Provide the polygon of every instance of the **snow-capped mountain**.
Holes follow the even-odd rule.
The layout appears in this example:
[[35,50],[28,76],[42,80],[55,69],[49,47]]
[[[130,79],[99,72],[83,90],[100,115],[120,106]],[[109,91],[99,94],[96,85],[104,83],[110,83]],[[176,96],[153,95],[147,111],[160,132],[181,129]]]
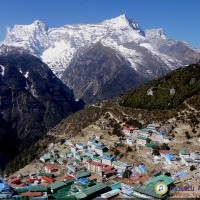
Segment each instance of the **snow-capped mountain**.
[[[52,70],[57,76],[65,81],[70,87],[74,87],[74,80],[72,80],[77,74],[73,73],[72,67],[68,68],[70,65],[76,67],[76,63],[77,59],[95,44],[100,43],[104,46],[113,50],[119,59],[119,55],[123,57],[128,65],[139,76],[141,76],[147,80],[155,78],[179,67],[187,65],[196,62],[200,57],[200,51],[186,43],[169,39],[168,39],[162,28],[158,29],[142,30],[137,22],[125,15],[122,15],[98,24],[85,24],[65,25],[59,28],[50,28],[40,21],[36,21],[30,25],[16,25],[12,28],[8,29],[6,37],[0,48],[1,54],[11,50],[16,47],[27,50],[32,54],[42,59]],[[83,67],[90,61],[87,56],[86,63],[82,62]],[[96,62],[96,66],[93,66],[93,70],[99,67]],[[66,76],[66,72],[70,74]],[[65,70],[65,76],[63,74]]]
[[[143,64],[143,55],[136,50],[135,47],[143,47],[149,51],[154,56],[165,63],[168,68],[173,69],[191,62],[186,63],[184,59],[179,59],[175,56],[170,55],[166,52],[160,51],[163,46],[167,46],[169,48],[177,44],[177,41],[168,40],[163,30],[161,29],[155,29],[143,31],[135,20],[129,18],[125,15],[122,15],[113,19],[104,21],[98,24],[84,24],[68,25],[58,28],[50,28],[40,21],[36,21],[30,25],[16,25],[7,31],[7,35],[2,45],[25,48],[48,64],[54,72],[56,74],[60,77],[65,69],[67,68],[71,60],[78,51],[100,41],[106,46],[108,46],[119,52],[123,56],[130,62],[132,67],[136,70]],[[185,44],[188,48],[191,51],[198,55],[199,51]]]

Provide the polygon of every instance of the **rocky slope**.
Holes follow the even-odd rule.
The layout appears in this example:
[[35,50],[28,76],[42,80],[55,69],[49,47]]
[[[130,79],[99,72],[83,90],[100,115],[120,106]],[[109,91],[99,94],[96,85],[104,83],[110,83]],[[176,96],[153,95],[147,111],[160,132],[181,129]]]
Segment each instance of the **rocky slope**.
[[41,60],[31,55],[17,52],[13,53],[14,54],[0,56],[0,161],[0,168],[4,165],[3,158],[7,160],[11,157],[16,155],[22,147],[30,146],[49,130],[63,119],[79,109],[79,103],[74,100],[73,91],[63,84]]
[[[64,80],[69,86],[75,88],[76,98],[81,97],[87,101],[90,97],[88,97],[88,90],[82,91],[86,88],[80,86],[78,77],[80,68],[84,71],[84,67],[88,68],[88,63],[92,63],[94,73],[88,72],[91,70],[85,70],[89,73],[80,78],[86,83],[90,82],[94,86],[89,86],[92,91],[100,92],[87,103],[98,100],[106,99],[110,98],[107,92],[110,88],[109,86],[105,88],[105,94],[103,91],[106,84],[110,85],[110,80],[115,78],[116,73],[112,73],[108,80],[105,76],[105,72],[101,70],[103,62],[94,62],[91,56],[86,55],[87,50],[92,48],[97,58],[100,51],[97,47],[93,48],[94,44],[101,44],[106,47],[109,47],[113,54],[119,55],[111,58],[117,63],[121,58],[123,63],[127,66],[122,70],[123,66],[119,68],[118,76],[125,80],[122,85],[122,92],[126,92],[130,79],[126,80],[122,72],[129,70],[125,73],[130,73],[137,74],[139,80],[143,79],[145,81],[156,78],[170,71],[182,66],[196,62],[200,57],[200,52],[188,44],[184,42],[168,39],[163,30],[159,29],[142,30],[137,22],[125,15],[120,16],[103,22],[98,24],[84,24],[68,25],[58,28],[50,28],[42,22],[37,20],[32,25],[16,25],[8,31],[7,35],[0,48],[1,53],[12,51],[14,47],[19,47],[25,49],[34,55],[40,58],[51,67],[52,71],[59,77]],[[97,89],[95,86],[97,71],[104,80],[102,88]],[[111,97],[115,97],[119,94],[112,90]],[[117,86],[121,84],[120,80],[114,81]],[[139,83],[135,83],[131,89],[135,88]],[[104,48],[104,55],[107,48]],[[102,57],[102,53],[98,56]],[[73,65],[74,70],[71,69]]]
[[64,72],[61,78],[65,83],[73,88],[75,95],[78,99],[82,98],[84,102],[90,103],[99,102],[106,99],[110,99],[114,98],[119,95],[138,86],[143,83],[148,79],[142,75],[132,70],[130,63],[122,56],[116,51],[115,51],[109,47],[105,46],[100,43],[96,43],[91,47],[87,49],[80,55],[76,58],[72,60],[68,68]]

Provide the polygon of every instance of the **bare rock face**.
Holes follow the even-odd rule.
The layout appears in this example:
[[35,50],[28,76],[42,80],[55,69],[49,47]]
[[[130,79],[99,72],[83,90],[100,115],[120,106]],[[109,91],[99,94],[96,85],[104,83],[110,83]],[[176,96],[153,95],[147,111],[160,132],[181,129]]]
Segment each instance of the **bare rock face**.
[[[1,153],[3,153],[5,159],[7,160],[18,152],[19,148],[27,147],[32,144],[44,134],[63,119],[80,108],[78,103],[74,99],[73,91],[63,84],[41,60],[29,54],[21,54],[16,52],[5,56],[0,56],[0,160],[2,161],[1,157]],[[0,167],[2,167],[4,162],[0,162]]]
[[146,80],[142,75],[136,72],[130,67],[130,63],[125,60],[119,53],[115,51],[111,48],[104,46],[100,43],[98,43],[87,49],[71,62],[69,66],[63,74],[62,79],[66,84],[73,88],[75,94],[77,98],[81,99],[85,102],[90,103],[97,102],[101,101],[105,99],[111,99],[118,96],[126,91],[134,88]]

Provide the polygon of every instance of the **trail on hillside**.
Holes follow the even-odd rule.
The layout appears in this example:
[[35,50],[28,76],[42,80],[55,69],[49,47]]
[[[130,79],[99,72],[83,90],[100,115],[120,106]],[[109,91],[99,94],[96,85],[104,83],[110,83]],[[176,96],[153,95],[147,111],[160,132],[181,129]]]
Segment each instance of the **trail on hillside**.
[[195,112],[199,112],[199,110],[198,110],[189,104],[185,101],[184,100],[184,104],[191,110]]

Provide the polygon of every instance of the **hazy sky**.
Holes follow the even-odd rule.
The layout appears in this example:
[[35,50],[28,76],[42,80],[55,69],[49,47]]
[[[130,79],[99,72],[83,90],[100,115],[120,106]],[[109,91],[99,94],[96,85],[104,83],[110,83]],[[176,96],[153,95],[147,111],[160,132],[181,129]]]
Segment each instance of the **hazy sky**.
[[98,23],[106,19],[113,18],[121,14],[125,14],[129,17],[134,18],[140,25],[142,29],[157,28],[163,28],[168,37],[177,40],[184,40],[196,47],[200,48],[200,17],[199,13],[200,5],[200,0],[0,0],[0,41],[4,39],[6,32],[6,26],[12,27],[15,24],[29,24],[38,19],[42,21],[51,27],[57,27],[65,25],[63,24],[84,23]]

